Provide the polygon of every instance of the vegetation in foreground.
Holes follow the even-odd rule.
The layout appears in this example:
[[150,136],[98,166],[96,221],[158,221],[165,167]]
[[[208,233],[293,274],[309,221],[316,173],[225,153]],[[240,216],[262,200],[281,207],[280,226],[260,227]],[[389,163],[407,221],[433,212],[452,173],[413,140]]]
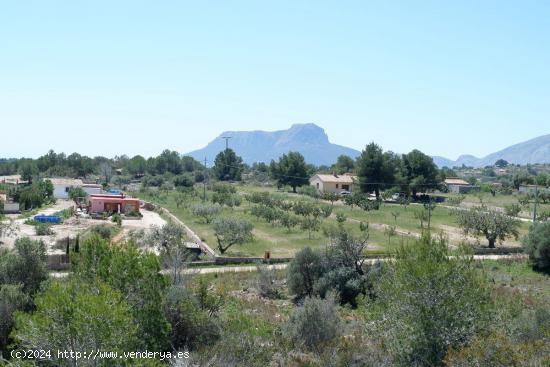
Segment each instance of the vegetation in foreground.
[[[357,263],[365,238],[349,233],[342,225],[333,229],[329,246],[323,249],[305,249],[299,252],[287,270],[275,272],[261,265],[255,274],[185,275],[187,255],[184,231],[177,226],[171,224],[157,229],[140,243],[113,244],[97,235],[85,239],[79,249],[71,248],[72,270],[67,279],[46,279],[44,244],[26,239],[19,239],[14,250],[0,253],[0,284],[2,319],[0,340],[4,358],[14,349],[63,349],[71,345],[74,349],[97,348],[114,351],[141,350],[171,351],[186,350],[191,354],[190,361],[198,366],[497,366],[547,365],[550,352],[550,293],[548,274],[532,270],[532,265],[539,267],[538,259],[475,262],[466,247],[451,257],[445,238],[424,237],[410,245],[397,248],[394,261],[374,264]],[[174,361],[128,360],[123,365],[162,366]],[[28,365],[47,365],[72,366],[74,359],[55,359],[51,362],[29,361]],[[79,365],[113,366],[123,364],[110,360],[80,361]],[[544,247],[545,243],[535,226],[528,246]],[[161,255],[145,254],[138,249],[146,243],[155,245]]]

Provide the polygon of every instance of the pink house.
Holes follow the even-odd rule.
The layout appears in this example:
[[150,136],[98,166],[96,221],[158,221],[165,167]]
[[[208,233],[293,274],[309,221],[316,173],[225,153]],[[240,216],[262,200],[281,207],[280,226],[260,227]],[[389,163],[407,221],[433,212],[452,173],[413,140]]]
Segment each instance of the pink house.
[[88,212],[91,213],[101,213],[105,212],[118,213],[130,213],[134,212],[139,213],[140,203],[139,199],[133,198],[127,198],[122,195],[105,195],[99,194],[97,195],[90,195],[89,199]]

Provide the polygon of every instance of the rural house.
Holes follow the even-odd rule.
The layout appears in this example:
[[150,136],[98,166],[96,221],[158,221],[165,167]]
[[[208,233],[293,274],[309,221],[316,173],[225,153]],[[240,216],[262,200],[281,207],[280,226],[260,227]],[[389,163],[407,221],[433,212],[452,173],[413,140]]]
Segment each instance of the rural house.
[[449,192],[453,193],[462,194],[478,190],[479,186],[472,185],[468,182],[462,179],[455,177],[450,177],[446,179],[445,179],[444,183],[447,188]]
[[126,214],[135,213],[139,213],[140,204],[140,200],[135,198],[128,198],[121,194],[116,195],[96,194],[89,195],[88,213],[121,213]]
[[51,181],[54,188],[53,194],[56,199],[68,199],[70,189],[78,187],[82,188],[88,195],[101,194],[102,186],[98,184],[88,184],[84,183],[81,179],[57,178],[46,178],[43,180],[47,180]]
[[345,174],[341,175],[335,174],[316,174],[310,178],[310,185],[315,187],[319,192],[324,193],[332,193],[339,194],[343,192],[343,191],[352,192],[353,186],[357,179],[357,177],[350,174]]

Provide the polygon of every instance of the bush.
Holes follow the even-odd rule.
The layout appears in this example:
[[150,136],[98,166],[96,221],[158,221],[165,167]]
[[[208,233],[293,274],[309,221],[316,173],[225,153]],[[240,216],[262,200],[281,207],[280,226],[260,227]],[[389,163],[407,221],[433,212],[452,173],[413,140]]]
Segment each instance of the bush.
[[51,225],[47,223],[37,223],[35,226],[35,234],[38,236],[42,236],[51,235],[54,233],[51,228]]
[[537,223],[531,227],[528,234],[523,240],[524,250],[529,256],[530,259],[535,267],[541,270],[550,270],[550,222],[545,222],[541,223]]
[[514,217],[518,215],[521,211],[521,207],[519,204],[515,203],[511,204],[509,204],[504,207],[506,215]]
[[267,298],[276,299],[281,297],[281,293],[279,288],[276,282],[276,276],[275,271],[262,264],[258,264],[257,269],[256,286],[261,296]]
[[193,187],[194,183],[194,178],[187,174],[185,174],[174,177],[172,182],[175,187]]
[[201,346],[213,344],[219,338],[221,331],[218,318],[215,313],[210,313],[210,311],[202,308],[201,304],[195,295],[183,288],[177,287],[173,287],[168,290],[164,303],[164,315],[172,327],[170,332],[171,346],[179,350],[186,348],[194,349]]
[[307,186],[302,186],[297,188],[297,192],[298,194],[308,196],[314,198],[318,198],[321,196],[319,192],[315,187],[310,185],[305,185]]
[[100,236],[101,238],[105,239],[109,239],[113,236],[114,232],[113,228],[103,225],[96,225],[92,227],[91,227],[90,231],[92,234],[96,234]]
[[491,325],[494,304],[491,299],[490,287],[483,273],[479,271],[471,256],[467,253],[455,253],[452,258],[446,242],[443,238],[436,240],[426,236],[413,245],[401,247],[396,254],[395,261],[384,265],[385,268],[375,286],[376,297],[374,310],[378,310],[378,315],[372,322],[377,328],[374,332],[380,338],[385,350],[392,359],[395,366],[440,366],[449,348],[458,348]]
[[320,278],[323,272],[322,259],[321,255],[317,252],[306,246],[303,250],[299,251],[289,265],[287,273],[287,282],[290,293],[295,295],[297,298],[301,298],[313,295],[315,282]]
[[114,213],[111,218],[112,222],[116,224],[116,225],[120,227],[122,224],[122,218],[120,214],[118,213]]
[[242,201],[240,197],[238,195],[229,193],[230,192],[215,192],[212,196],[211,201],[214,203],[220,204],[222,206],[226,206],[231,208],[235,207],[240,206]]
[[341,334],[341,322],[333,297],[327,297],[326,299],[312,298],[305,298],[303,306],[294,311],[290,318],[283,329],[284,334],[294,343],[314,351],[320,351],[321,347],[327,344]]

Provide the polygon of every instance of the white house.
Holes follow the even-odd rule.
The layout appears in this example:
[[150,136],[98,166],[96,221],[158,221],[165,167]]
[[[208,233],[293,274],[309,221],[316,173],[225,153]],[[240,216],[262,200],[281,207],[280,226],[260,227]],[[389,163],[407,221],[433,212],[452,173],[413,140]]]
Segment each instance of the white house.
[[102,186],[97,184],[86,184],[80,179],[56,178],[47,178],[43,179],[51,181],[54,188],[54,197],[57,199],[69,199],[69,192],[71,188],[79,187],[83,189],[88,195],[100,194],[102,190]]
[[319,192],[324,193],[334,193],[339,194],[344,191],[351,192],[353,191],[353,186],[357,179],[357,177],[350,174],[336,175],[338,174],[316,174],[310,178],[310,185],[315,187]]

